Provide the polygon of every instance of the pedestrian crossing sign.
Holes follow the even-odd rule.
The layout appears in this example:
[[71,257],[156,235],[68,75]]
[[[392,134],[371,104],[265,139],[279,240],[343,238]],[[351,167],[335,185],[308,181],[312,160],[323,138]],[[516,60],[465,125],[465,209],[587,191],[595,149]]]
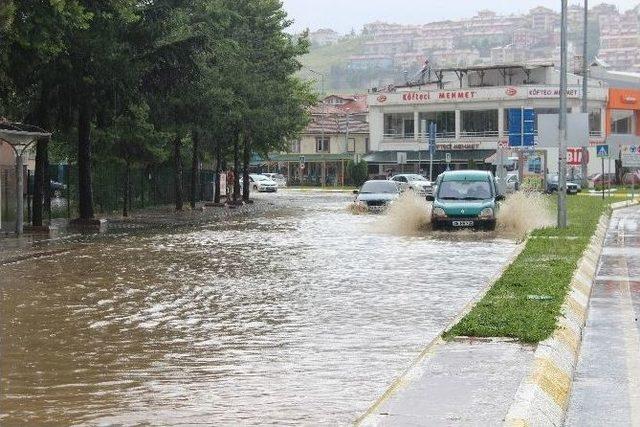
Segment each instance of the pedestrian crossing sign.
[[600,158],[608,158],[609,156],[609,146],[607,145],[598,145],[597,148],[597,156]]

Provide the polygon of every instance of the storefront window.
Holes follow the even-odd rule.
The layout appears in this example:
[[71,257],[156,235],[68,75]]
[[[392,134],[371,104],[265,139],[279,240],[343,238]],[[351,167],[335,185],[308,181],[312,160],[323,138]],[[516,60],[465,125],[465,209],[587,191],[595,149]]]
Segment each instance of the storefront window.
[[633,132],[632,121],[634,113],[632,110],[613,110],[611,116],[611,129],[612,133],[617,134],[632,134]]
[[413,113],[406,113],[402,114],[384,114],[384,135],[392,137],[413,138],[415,130],[414,127],[414,118]]
[[476,111],[462,111],[462,122],[461,129],[463,134],[481,136],[489,136],[492,134],[497,134],[498,130],[498,110],[478,110]]
[[435,122],[437,126],[437,133],[440,137],[449,138],[455,137],[455,111],[448,111],[446,112],[427,112],[419,114],[420,124],[425,119],[427,123],[427,129],[421,129],[420,133],[428,133],[429,123]]

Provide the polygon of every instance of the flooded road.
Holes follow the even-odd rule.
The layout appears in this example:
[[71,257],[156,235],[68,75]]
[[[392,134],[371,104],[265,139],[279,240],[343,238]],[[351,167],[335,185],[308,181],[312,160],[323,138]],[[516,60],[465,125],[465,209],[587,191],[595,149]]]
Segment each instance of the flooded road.
[[271,197],[287,208],[267,214],[163,234],[135,234],[104,237],[66,254],[0,267],[0,424],[41,423],[81,425],[195,424],[220,425],[348,425],[377,399],[419,352],[473,298],[491,276],[499,270],[516,246],[507,240],[489,240],[483,235],[454,239],[420,233],[411,237],[380,233],[376,217],[347,213],[350,195],[282,192]]

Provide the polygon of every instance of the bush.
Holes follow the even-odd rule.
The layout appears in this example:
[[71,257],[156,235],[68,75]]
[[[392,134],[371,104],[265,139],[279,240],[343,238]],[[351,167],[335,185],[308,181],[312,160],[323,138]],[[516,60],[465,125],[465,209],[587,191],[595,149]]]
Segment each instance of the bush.
[[347,165],[347,172],[348,178],[347,182],[351,185],[359,187],[367,181],[368,177],[368,166],[366,162],[362,161],[355,163],[354,161],[350,160]]

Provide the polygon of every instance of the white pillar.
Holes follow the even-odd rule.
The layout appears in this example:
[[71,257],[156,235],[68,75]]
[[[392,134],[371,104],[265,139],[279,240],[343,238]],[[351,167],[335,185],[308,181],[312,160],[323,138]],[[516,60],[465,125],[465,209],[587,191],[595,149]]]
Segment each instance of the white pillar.
[[414,111],[414,141],[418,142],[420,137],[420,132],[425,130],[421,130],[420,127],[419,117],[419,113],[418,111]]
[[505,132],[504,113],[504,108],[499,108],[498,111],[498,138],[501,142],[504,137]]
[[458,142],[460,140],[461,136],[462,123],[461,122],[461,112],[458,108],[455,111],[455,138]]
[[603,137],[607,136],[605,134],[607,126],[607,112],[606,108],[601,108],[600,117],[601,115],[601,125],[600,129],[601,133],[602,138]]
[[16,226],[15,230],[17,235],[23,235],[24,202],[23,193],[24,186],[23,177],[23,158],[22,153],[16,153],[16,206],[17,204],[16,211],[17,216],[16,219]]

